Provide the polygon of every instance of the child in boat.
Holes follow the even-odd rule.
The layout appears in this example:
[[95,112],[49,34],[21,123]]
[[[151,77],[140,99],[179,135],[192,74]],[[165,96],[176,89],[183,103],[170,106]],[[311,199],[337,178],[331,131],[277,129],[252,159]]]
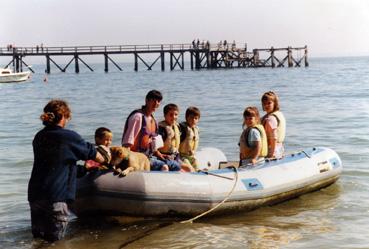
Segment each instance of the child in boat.
[[162,137],[164,142],[164,146],[160,148],[156,155],[159,158],[165,162],[169,167],[169,171],[176,171],[180,170],[186,172],[193,172],[194,168],[189,164],[183,162],[179,159],[179,155],[180,135],[179,126],[177,122],[178,115],[179,113],[179,109],[177,105],[172,103],[166,105],[163,110],[164,112],[164,120],[159,123],[159,133]]
[[185,115],[186,121],[180,124],[180,129],[181,133],[179,149],[180,156],[184,163],[192,165],[197,171],[198,164],[195,157],[195,153],[198,147],[199,141],[199,128],[197,127],[200,117],[200,110],[196,107],[192,106],[187,108]]
[[240,137],[239,146],[240,144],[240,166],[250,164],[254,164],[259,161],[263,159],[267,154],[267,141],[265,132],[264,128],[260,123],[260,118],[259,113],[257,107],[247,107],[244,111],[243,115],[244,121],[243,126],[245,127]]
[[[112,132],[108,128],[102,127],[100,127],[96,129],[95,134],[95,143],[96,147],[101,146],[105,146],[107,149],[111,145],[113,136]],[[85,167],[88,169],[99,168],[103,167],[101,164],[93,160],[89,160],[85,162]]]
[[268,151],[267,158],[274,158],[281,159],[284,155],[284,148],[283,144],[285,137],[286,122],[283,114],[280,110],[279,99],[277,95],[274,92],[271,91],[264,93],[261,99],[263,109],[266,113],[262,118],[262,123],[266,132],[268,144]]

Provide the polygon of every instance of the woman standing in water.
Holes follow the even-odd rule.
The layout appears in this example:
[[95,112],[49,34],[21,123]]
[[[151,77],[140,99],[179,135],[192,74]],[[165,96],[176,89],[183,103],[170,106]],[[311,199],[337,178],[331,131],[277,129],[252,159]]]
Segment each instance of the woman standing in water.
[[83,140],[80,135],[71,130],[65,129],[66,124],[71,120],[71,111],[67,103],[62,100],[51,100],[44,108],[44,112],[40,117],[45,127],[36,134],[33,141],[34,161],[32,172],[28,187],[28,200],[30,205],[32,229],[32,233],[35,238],[42,238],[50,242],[58,240],[64,237],[70,211],[68,205],[74,201],[75,197],[76,189],[77,168],[76,161],[83,160],[93,159],[101,163],[109,162],[109,154],[103,151],[100,153],[96,151],[94,145]]

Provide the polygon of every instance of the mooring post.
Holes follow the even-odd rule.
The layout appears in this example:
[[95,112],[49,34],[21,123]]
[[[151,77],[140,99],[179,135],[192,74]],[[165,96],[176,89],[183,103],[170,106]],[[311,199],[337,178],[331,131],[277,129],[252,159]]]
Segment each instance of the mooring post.
[[161,59],[161,71],[165,71],[165,54],[163,50],[163,45],[161,45],[161,51],[160,55]]
[[174,53],[170,52],[170,69],[172,72],[173,68],[173,54]]
[[137,56],[138,58],[136,51],[134,54],[134,71],[138,71],[138,59]]
[[207,69],[211,68],[211,60],[210,51],[209,48],[206,52],[206,67]]
[[108,57],[107,53],[104,53],[104,66],[105,64],[104,71],[107,72],[108,72],[109,68],[108,70]]
[[184,70],[184,54],[185,53],[181,52],[182,61],[182,65],[181,69]]
[[200,54],[197,50],[195,53],[195,67],[197,70],[201,68],[200,55]]
[[305,45],[304,52],[304,59],[305,67],[308,67],[309,66],[308,59],[308,52],[307,45]]
[[271,64],[272,68],[275,68],[275,64],[274,59],[275,61],[274,54],[274,48],[272,45],[270,52],[271,50]]
[[257,49],[253,49],[253,62],[255,68],[259,62],[259,51]]
[[190,51],[190,58],[191,70],[195,69],[194,68],[193,63],[193,52]]
[[23,72],[23,63],[22,56],[18,57],[20,58],[20,63],[19,61],[20,65],[20,67],[19,65],[20,69],[20,72]]
[[78,54],[76,54],[78,53],[74,54],[75,68],[75,73],[79,73],[79,65],[78,58]]
[[209,63],[208,68],[213,68],[214,64],[213,66],[213,52],[210,52],[209,50]]
[[18,54],[16,57],[16,72],[20,72],[20,59]]
[[290,45],[287,49],[288,61],[288,67],[293,67],[292,56],[292,51]]
[[46,55],[46,66],[45,73],[50,74],[50,59],[49,55]]

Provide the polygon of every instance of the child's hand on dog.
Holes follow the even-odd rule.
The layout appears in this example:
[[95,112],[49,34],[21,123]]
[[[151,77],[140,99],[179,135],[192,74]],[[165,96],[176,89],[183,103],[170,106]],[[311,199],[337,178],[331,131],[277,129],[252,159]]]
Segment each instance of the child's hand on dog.
[[85,165],[84,165],[88,172],[89,171],[96,169],[101,170],[105,170],[109,168],[104,165],[103,165],[100,163],[93,160],[89,160],[85,162]]

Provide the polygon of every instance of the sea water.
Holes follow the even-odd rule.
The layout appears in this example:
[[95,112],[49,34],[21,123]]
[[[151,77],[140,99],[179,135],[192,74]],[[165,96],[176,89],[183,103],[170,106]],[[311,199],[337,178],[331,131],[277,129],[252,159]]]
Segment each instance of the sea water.
[[[369,169],[369,57],[352,58],[320,58],[310,59],[310,68],[268,68],[192,71],[188,69],[162,72],[156,68],[152,71],[133,71],[133,65],[125,64],[122,72],[110,68],[112,72],[104,73],[102,64],[93,64],[94,72],[83,70],[78,75],[73,72],[59,73],[55,67],[50,75],[43,75],[44,65],[34,65],[36,72],[29,81],[22,83],[0,84],[0,248],[142,248],[369,248]],[[184,114],[187,106],[196,106],[201,110],[200,129],[200,147],[215,147],[221,149],[229,160],[238,160],[238,141],[242,128],[242,113],[246,106],[257,106],[262,114],[260,99],[264,92],[272,90],[279,94],[281,107],[287,121],[286,152],[293,152],[316,146],[325,146],[334,149],[340,156],[343,162],[344,171],[338,182],[326,188],[277,205],[260,208],[251,212],[241,212],[219,217],[205,218],[188,225],[182,225],[172,220],[158,219],[134,219],[125,217],[91,218],[86,220],[74,219],[71,223],[65,239],[52,245],[45,244],[39,240],[33,240],[31,235],[29,207],[27,201],[27,186],[33,162],[32,142],[34,134],[43,127],[39,118],[45,105],[52,97],[68,100],[72,110],[72,119],[67,128],[77,131],[87,140],[92,142],[95,129],[101,126],[109,127],[114,133],[113,144],[120,144],[123,125],[128,113],[144,104],[145,93],[153,89],[159,89],[165,96],[155,118],[162,119],[162,107],[171,102],[180,106],[180,120],[184,120]]]

